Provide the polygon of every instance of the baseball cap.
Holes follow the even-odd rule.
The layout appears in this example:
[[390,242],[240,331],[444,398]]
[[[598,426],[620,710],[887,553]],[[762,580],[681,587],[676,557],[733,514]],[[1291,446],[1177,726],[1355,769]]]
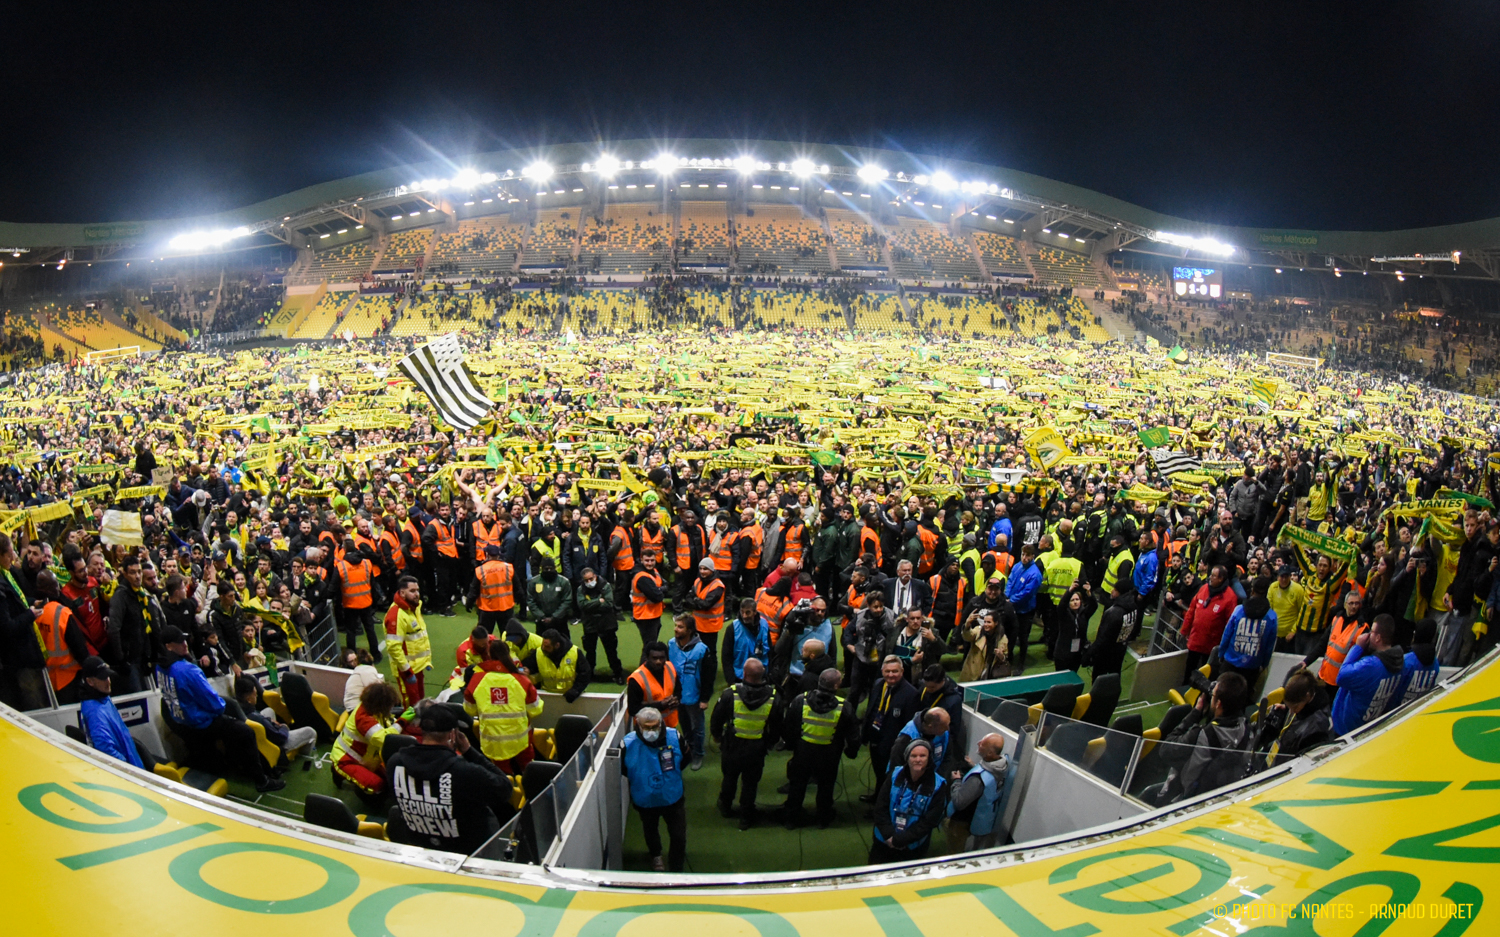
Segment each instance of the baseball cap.
[[472,719],[459,708],[444,703],[435,703],[425,708],[419,720],[419,726],[423,732],[445,732],[460,728],[468,728],[472,723]]
[[81,677],[96,679],[112,678],[118,675],[99,657],[92,656],[85,659],[80,669]]
[[186,634],[178,627],[171,625],[167,625],[162,628],[161,639],[164,644],[168,644],[185,643],[187,639]]

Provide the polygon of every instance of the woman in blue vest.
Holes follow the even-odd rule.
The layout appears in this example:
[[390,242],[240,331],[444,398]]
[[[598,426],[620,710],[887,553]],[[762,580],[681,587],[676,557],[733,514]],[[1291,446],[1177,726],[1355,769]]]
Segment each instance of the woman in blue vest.
[[[643,707],[635,716],[636,730],[626,735],[623,744],[622,773],[628,777],[631,799],[640,817],[653,871],[683,872],[685,863],[686,821],[682,769],[683,752],[677,729],[664,727],[661,712],[653,707]],[[665,819],[670,843],[667,861],[663,862],[659,822]]]
[[999,815],[1009,764],[1003,751],[1004,737],[993,733],[981,738],[977,746],[980,764],[969,769],[961,780],[951,785],[946,830],[950,853],[989,848],[999,839]]
[[868,863],[875,864],[906,861],[925,857],[930,846],[931,834],[945,815],[948,792],[942,779],[935,770],[932,745],[925,738],[917,738],[907,746],[904,764],[895,768],[882,783],[874,809],[875,827]]

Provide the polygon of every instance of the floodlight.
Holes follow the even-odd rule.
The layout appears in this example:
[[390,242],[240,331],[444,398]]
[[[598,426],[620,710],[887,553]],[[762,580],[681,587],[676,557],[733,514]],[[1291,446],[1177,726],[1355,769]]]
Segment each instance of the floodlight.
[[858,169],[857,174],[861,179],[869,183],[876,183],[881,181],[888,177],[889,173],[884,169],[874,164],[867,164],[862,166]]
[[654,164],[659,173],[666,175],[672,173],[681,164],[681,160],[676,156],[669,154],[661,154],[655,158]]
[[613,176],[620,168],[620,162],[616,157],[607,154],[600,157],[600,159],[594,164],[593,169],[600,175],[607,178]]
[[455,173],[450,182],[454,187],[463,188],[473,188],[482,183],[482,175],[477,171],[471,168],[464,168]]
[[221,245],[236,238],[251,234],[247,227],[242,226],[236,228],[189,232],[174,237],[168,243],[168,247],[177,250],[200,250]]
[[756,162],[753,157],[741,155],[733,160],[733,166],[741,175],[749,175],[756,169]]
[[794,160],[791,164],[791,171],[796,175],[800,177],[805,177],[811,175],[815,172],[816,168],[814,164],[809,160],[804,158]]
[[931,176],[931,184],[941,191],[948,191],[956,188],[958,184],[954,178],[946,172],[938,171]]
[[553,167],[549,164],[543,161],[537,161],[526,167],[522,176],[539,182],[543,182],[549,179],[553,173]]
[[1233,246],[1208,237],[1200,237],[1162,232],[1158,232],[1150,237],[1156,241],[1220,256],[1228,256],[1234,254],[1236,250]]

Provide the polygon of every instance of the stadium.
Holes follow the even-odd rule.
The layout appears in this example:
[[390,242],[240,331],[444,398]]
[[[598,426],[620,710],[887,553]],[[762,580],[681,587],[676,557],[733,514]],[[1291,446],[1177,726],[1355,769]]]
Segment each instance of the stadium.
[[[772,141],[645,140],[497,152],[338,179],[211,217],[0,226],[5,446],[0,723],[9,864],[24,924],[53,931],[66,895],[100,895],[108,918],[241,933],[285,923],[337,933],[406,935],[464,926],[587,937],[682,922],[774,937],[853,927],[897,937],[950,932],[1221,934],[1250,927],[1469,930],[1491,893],[1500,682],[1490,621],[1500,596],[1500,520],[1495,520],[1500,219],[1382,233],[1205,225],[1020,171],[892,151]],[[452,834],[453,802],[408,780],[449,735],[446,752],[505,792],[482,836]],[[639,783],[646,767],[674,798]]]

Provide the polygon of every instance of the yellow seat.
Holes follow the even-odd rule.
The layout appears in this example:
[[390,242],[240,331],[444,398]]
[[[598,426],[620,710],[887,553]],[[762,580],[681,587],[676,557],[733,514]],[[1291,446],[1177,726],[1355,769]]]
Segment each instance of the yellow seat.
[[1076,720],[1081,718],[1087,712],[1091,699],[1091,694],[1080,694],[1076,701],[1071,714],[1071,717]]
[[255,734],[257,747],[260,753],[264,757],[268,764],[274,767],[279,763],[282,753],[281,749],[267,738],[264,727],[259,722],[249,721],[247,723]]
[[1106,742],[1105,736],[1090,740],[1087,744],[1085,754],[1082,760],[1082,766],[1086,768],[1092,767],[1104,753]]
[[1142,734],[1145,741],[1142,747],[1141,753],[1141,757],[1143,757],[1156,747],[1161,738],[1161,731],[1159,727],[1153,727],[1145,730]]
[[339,714],[334,730],[336,734],[341,732],[346,722],[350,715],[349,711],[345,710]]
[[1041,716],[1043,712],[1043,708],[1041,703],[1031,705],[1028,709],[1028,718],[1027,725],[1036,725],[1040,722]]
[[531,728],[531,740],[540,760],[555,761],[556,749],[553,729]]
[[293,720],[283,701],[279,690],[263,690],[263,697],[267,706],[271,708],[281,722],[291,726]]
[[367,814],[357,814],[358,826],[357,835],[375,839],[388,841],[386,834],[386,825],[367,820]]
[[173,763],[168,762],[166,763],[158,762],[153,769],[154,773],[159,776],[181,783],[183,783],[188,770],[186,767],[179,767]]
[[1266,698],[1269,705],[1274,705],[1281,704],[1284,700],[1284,687],[1278,687],[1266,694]]
[[520,775],[511,775],[510,779],[512,786],[511,804],[516,810],[520,810],[525,806],[526,800],[522,783],[522,779]]
[[312,702],[315,709],[331,729],[336,733],[342,729],[342,714],[335,714],[331,708],[329,698],[324,694],[314,691],[312,695]]
[[206,791],[209,795],[222,798],[227,797],[228,793],[228,783],[226,779],[222,778],[218,778],[210,784]]
[[1185,705],[1186,701],[1181,693],[1174,688],[1168,690],[1168,698],[1172,705],[1176,706],[1181,705]]

